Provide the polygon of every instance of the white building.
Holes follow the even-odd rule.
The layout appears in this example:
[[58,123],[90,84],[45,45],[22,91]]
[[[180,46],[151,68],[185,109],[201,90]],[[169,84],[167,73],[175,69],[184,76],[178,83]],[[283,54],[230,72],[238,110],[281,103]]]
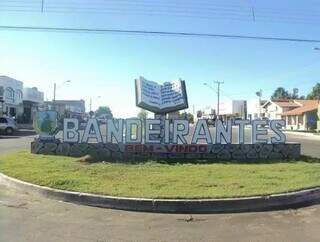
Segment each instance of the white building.
[[231,101],[226,101],[220,102],[220,106],[219,115],[223,116],[226,118],[232,117],[235,118],[241,118],[245,119],[247,115],[247,101],[245,100],[229,100]]
[[247,105],[248,115],[248,119],[253,120],[253,119],[257,119],[265,116],[265,110],[263,106],[268,101],[264,100],[261,100],[260,104],[258,98],[256,98],[248,101]]
[[0,76],[0,90],[1,88],[0,97],[1,101],[2,99],[0,110],[0,115],[4,114],[9,116],[16,117],[22,114],[23,110],[23,84],[22,82],[6,76]]
[[282,117],[282,113],[284,113],[299,107],[302,105],[295,100],[273,100],[266,102],[263,106],[265,114],[263,115],[267,118],[272,119],[281,119]]
[[23,91],[23,113],[22,118],[24,123],[31,123],[35,114],[39,109],[39,106],[43,105],[44,99],[44,93],[40,91],[35,87],[31,87],[33,88],[24,88]]

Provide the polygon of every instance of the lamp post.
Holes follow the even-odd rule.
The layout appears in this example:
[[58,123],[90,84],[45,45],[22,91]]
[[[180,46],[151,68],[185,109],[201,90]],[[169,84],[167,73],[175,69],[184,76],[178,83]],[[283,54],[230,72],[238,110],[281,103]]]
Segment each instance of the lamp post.
[[[92,102],[93,98],[91,96],[90,99],[90,107],[89,105],[90,109],[90,113],[92,110]],[[102,98],[100,97],[102,96],[98,96],[94,98],[99,99]]]
[[[57,85],[55,81],[54,83],[53,98],[53,106],[55,111],[56,109],[55,105],[56,97],[56,93]],[[70,83],[71,81],[72,80],[68,80],[63,82],[58,86],[61,86],[67,83]]]

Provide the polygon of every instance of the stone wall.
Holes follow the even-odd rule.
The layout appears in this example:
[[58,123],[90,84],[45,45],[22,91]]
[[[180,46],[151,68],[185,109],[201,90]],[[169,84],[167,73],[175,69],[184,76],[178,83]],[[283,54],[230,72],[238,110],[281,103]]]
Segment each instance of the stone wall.
[[[190,159],[219,160],[272,160],[293,159],[297,159],[300,157],[301,149],[301,145],[297,143],[275,144],[231,144],[193,145],[193,147],[201,146],[200,152],[184,152],[184,147],[188,145],[181,145],[182,147],[179,152],[174,152],[172,148],[178,148],[180,145],[156,145],[157,150],[163,146],[167,146],[161,152],[151,151],[147,149],[137,152],[127,149],[125,144],[117,144],[109,143],[105,144],[95,143],[89,144],[73,143],[62,143],[58,140],[51,142],[42,141],[37,139],[31,143],[31,152],[35,154],[60,155],[75,157],[81,157],[87,155],[91,155],[96,161],[121,160],[134,160],[157,159]],[[164,150],[168,150],[169,147],[172,152],[164,152]]]

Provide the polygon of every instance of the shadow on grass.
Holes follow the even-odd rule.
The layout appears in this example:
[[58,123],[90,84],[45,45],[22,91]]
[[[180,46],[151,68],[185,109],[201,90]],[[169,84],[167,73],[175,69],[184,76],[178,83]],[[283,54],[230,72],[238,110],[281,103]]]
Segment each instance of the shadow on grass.
[[136,164],[136,165],[149,163],[160,164],[172,165],[191,164],[242,164],[246,165],[251,164],[265,164],[288,163],[296,163],[300,162],[313,163],[320,163],[320,159],[312,157],[306,156],[301,156],[300,159],[292,160],[294,159],[284,159],[278,160],[280,159],[269,160],[257,159],[235,160],[230,160],[208,159],[191,159],[184,158],[150,159],[144,159],[140,157],[139,159],[126,159],[122,160],[116,159],[101,160],[93,158],[89,155],[79,158],[75,161],[89,164],[94,163],[113,163],[128,164],[132,165]]

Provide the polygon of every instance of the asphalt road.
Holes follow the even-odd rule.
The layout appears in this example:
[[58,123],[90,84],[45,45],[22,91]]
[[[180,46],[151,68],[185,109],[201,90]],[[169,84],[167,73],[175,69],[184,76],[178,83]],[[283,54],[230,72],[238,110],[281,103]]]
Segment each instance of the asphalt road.
[[269,212],[233,214],[199,215],[159,214],[131,212],[83,206],[50,200],[24,193],[19,193],[7,187],[0,185],[0,242],[22,242],[26,241],[35,242],[57,242],[61,241],[74,242],[133,241],[213,241],[233,242],[264,241],[318,242],[320,237],[320,206],[314,206],[301,209]]

